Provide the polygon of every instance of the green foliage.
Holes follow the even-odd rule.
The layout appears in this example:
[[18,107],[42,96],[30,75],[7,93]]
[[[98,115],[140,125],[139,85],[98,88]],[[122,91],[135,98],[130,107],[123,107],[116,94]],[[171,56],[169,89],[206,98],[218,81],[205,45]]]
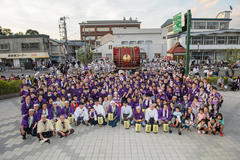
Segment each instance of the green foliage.
[[91,63],[93,55],[93,52],[89,50],[91,49],[88,47],[85,48],[87,49],[81,49],[79,50],[77,55],[78,59],[82,64],[87,65],[89,63]]
[[25,34],[28,35],[38,35],[40,33],[38,31],[30,29],[28,29]]
[[233,64],[240,59],[240,49],[227,49],[226,52],[227,53],[225,57],[225,58],[228,62],[229,64]]
[[14,93],[18,93],[20,90],[21,80],[16,80],[6,81],[0,80],[0,95],[4,95]]
[[11,29],[6,28],[2,28],[0,25],[0,35],[6,36],[13,35],[12,31],[11,30]]
[[24,33],[22,32],[18,32],[13,35],[24,35]]
[[[206,79],[209,83],[213,85],[217,84],[217,82],[220,77],[207,77]],[[227,84],[228,82],[229,77],[223,77],[224,81],[224,84]],[[236,77],[233,77],[233,79],[236,79]]]

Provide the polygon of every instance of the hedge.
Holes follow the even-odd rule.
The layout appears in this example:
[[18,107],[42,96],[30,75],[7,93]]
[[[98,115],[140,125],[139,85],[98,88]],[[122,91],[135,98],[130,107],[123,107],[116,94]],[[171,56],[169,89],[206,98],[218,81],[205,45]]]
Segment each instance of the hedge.
[[0,80],[0,95],[4,95],[14,93],[18,93],[20,90],[21,80],[14,80],[8,81]]
[[[217,84],[217,82],[220,77],[206,77],[206,79],[209,83],[213,85],[216,84]],[[224,84],[227,84],[228,82],[229,77],[223,77],[224,81]],[[233,77],[233,79],[236,79],[236,77]]]

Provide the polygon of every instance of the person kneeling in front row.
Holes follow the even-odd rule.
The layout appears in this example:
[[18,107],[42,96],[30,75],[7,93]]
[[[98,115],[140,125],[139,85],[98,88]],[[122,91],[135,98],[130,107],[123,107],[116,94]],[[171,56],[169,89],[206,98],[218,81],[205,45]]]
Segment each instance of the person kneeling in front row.
[[25,141],[26,137],[26,134],[31,134],[32,136],[36,136],[37,130],[37,119],[35,115],[34,117],[34,109],[30,109],[28,114],[23,117],[22,120],[20,129],[22,137]]
[[144,114],[141,110],[141,108],[142,107],[138,106],[137,105],[136,110],[133,115],[133,119],[132,124],[133,125],[135,126],[136,123],[139,123],[143,126],[141,127],[145,127],[146,124],[144,118]]
[[46,142],[50,143],[50,139],[49,138],[53,136],[55,136],[55,134],[53,126],[51,120],[47,119],[47,117],[44,113],[41,117],[41,119],[38,123],[37,128],[37,133],[38,133],[37,135],[39,139],[40,142],[42,143]]
[[65,120],[65,116],[63,115],[61,115],[59,120],[58,120],[56,124],[56,128],[57,134],[61,137],[59,138],[66,137],[71,134],[74,133],[74,129],[71,128],[73,127],[71,127],[69,122],[66,118]]

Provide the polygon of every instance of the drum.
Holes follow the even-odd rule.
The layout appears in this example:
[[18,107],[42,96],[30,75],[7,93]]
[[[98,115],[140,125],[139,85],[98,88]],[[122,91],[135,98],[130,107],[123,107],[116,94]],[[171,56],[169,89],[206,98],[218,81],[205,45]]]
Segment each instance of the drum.
[[103,124],[103,117],[98,117],[98,124],[101,125]]
[[169,130],[169,124],[163,124],[163,132],[168,132]]
[[129,129],[130,125],[130,123],[127,119],[125,122],[124,120],[124,127],[125,129]]
[[137,132],[141,132],[141,124],[140,123],[136,123],[135,128],[136,133]]
[[108,119],[109,121],[113,121],[113,113],[109,113],[108,115]]
[[151,125],[150,124],[146,124],[145,131],[146,133],[150,133],[151,131]]
[[156,133],[154,134],[158,133],[159,129],[157,124],[154,124],[153,127],[153,133]]

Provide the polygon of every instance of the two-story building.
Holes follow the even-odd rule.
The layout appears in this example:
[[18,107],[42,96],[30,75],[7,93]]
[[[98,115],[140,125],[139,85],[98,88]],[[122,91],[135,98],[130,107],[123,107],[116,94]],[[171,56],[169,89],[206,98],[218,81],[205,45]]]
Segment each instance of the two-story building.
[[[228,54],[227,50],[232,49],[240,49],[240,29],[230,29],[230,24],[231,20],[229,11],[220,12],[215,18],[191,18],[191,31],[190,48],[191,58],[197,62],[204,60],[209,60],[216,61],[225,60]],[[173,30],[173,19],[169,19],[160,27],[168,29],[167,44],[167,49],[170,50],[179,42],[186,49],[186,32],[174,33]],[[175,55],[169,55],[173,57]]]

